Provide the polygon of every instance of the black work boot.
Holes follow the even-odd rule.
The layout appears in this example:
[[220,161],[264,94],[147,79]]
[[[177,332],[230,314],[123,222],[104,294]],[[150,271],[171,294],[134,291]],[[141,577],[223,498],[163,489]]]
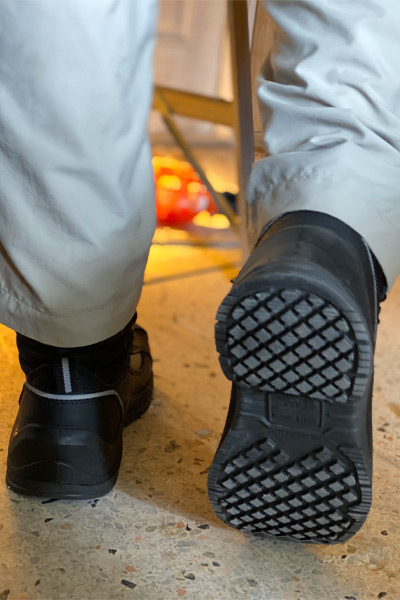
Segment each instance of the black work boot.
[[6,480],[9,487],[19,494],[56,498],[84,499],[98,497],[108,492],[116,481],[121,460],[123,426],[140,417],[150,405],[153,385],[152,362],[146,331],[130,322],[121,332],[103,342],[80,348],[63,349],[45,345],[17,334],[20,362],[27,377],[20,398],[19,410],[10,439]]
[[372,455],[371,404],[373,381],[373,363],[379,302],[384,299],[386,282],[379,265],[362,238],[351,228],[333,217],[318,212],[300,211],[283,215],[268,228],[239,274],[217,314],[216,343],[224,373],[233,382],[231,403],[224,432],[209,474],[209,497],[216,514],[230,526],[256,533],[317,543],[343,542],[355,534],[366,520],[371,501]]

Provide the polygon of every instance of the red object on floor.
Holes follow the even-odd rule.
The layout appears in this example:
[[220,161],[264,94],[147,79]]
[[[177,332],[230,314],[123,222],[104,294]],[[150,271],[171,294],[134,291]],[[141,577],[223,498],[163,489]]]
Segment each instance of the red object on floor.
[[198,175],[189,163],[166,157],[153,157],[153,164],[156,192],[156,211],[158,223],[168,225],[174,225],[191,221],[199,213],[206,210],[213,214],[218,211],[212,197]]

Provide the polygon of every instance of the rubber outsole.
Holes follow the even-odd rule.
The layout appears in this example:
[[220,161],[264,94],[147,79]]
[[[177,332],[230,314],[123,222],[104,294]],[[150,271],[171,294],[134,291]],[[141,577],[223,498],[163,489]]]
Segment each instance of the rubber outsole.
[[208,485],[210,501],[215,512],[228,525],[258,534],[313,543],[338,543],[348,540],[364,524],[371,502],[371,438],[370,433],[373,343],[360,311],[350,295],[340,292],[341,288],[293,275],[235,285],[218,309],[216,329],[216,343],[223,372],[235,385],[226,428],[209,473]]
[[[19,481],[15,476],[11,479],[7,473],[6,478],[6,484],[13,492],[27,496],[45,498],[78,500],[93,499],[107,494],[115,485],[118,475],[118,468],[116,472],[105,481],[96,485],[90,485],[84,486],[80,484],[76,486],[70,484],[68,485],[49,482],[41,482],[39,486],[37,481],[30,482],[24,478]],[[53,465],[49,464],[42,465],[47,471]]]

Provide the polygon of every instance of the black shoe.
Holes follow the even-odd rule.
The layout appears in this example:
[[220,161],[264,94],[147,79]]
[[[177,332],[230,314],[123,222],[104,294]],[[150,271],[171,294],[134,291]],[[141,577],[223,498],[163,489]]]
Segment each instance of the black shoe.
[[224,432],[209,474],[209,497],[215,512],[226,523],[239,529],[271,536],[325,544],[345,541],[357,532],[366,520],[371,501],[372,455],[371,406],[373,379],[373,365],[378,309],[377,285],[372,254],[360,236],[341,221],[321,213],[302,211],[284,215],[268,228],[219,308],[216,327],[216,343],[223,372],[233,383],[231,404]]
[[[80,349],[57,349],[19,336],[18,342],[21,364],[28,375],[21,394],[19,410],[10,439],[6,480],[8,485],[13,491],[21,494],[55,498],[81,499],[98,497],[108,492],[114,485],[118,475],[122,452],[122,427],[140,417],[150,405],[153,385],[152,362],[146,331],[137,326],[133,328],[131,322],[123,331],[102,343]],[[95,365],[107,361],[111,355],[115,361],[104,372],[106,380],[96,373]],[[26,363],[44,360],[47,355],[47,362],[30,371]]]

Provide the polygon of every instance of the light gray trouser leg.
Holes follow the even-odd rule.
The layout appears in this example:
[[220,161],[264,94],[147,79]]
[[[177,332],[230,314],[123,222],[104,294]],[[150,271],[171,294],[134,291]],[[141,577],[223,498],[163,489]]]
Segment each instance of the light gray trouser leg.
[[151,67],[157,4],[152,0],[1,0],[0,6],[0,318],[2,323],[28,336],[49,344],[63,346],[81,346],[107,338],[122,328],[133,315],[141,292],[144,271],[155,224],[153,178],[147,132],[147,123],[152,94]]
[[400,13],[398,0],[267,0],[266,7],[276,26],[273,52],[260,77],[259,95],[266,133],[265,138],[270,156],[257,163],[252,173],[249,190],[250,243],[254,244],[266,222],[282,213],[302,209],[315,210],[331,214],[350,225],[364,237],[379,260],[391,287],[400,270],[400,84],[399,67],[400,45]]

